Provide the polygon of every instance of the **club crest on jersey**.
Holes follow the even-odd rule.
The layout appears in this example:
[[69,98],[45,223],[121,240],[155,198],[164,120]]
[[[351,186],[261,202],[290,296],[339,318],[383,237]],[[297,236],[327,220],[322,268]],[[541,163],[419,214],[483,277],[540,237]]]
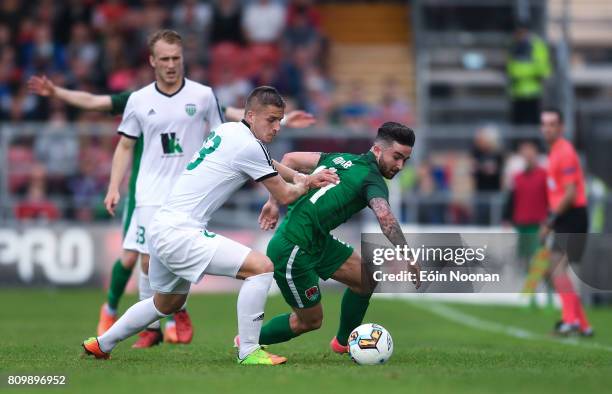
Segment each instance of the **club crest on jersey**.
[[196,105],[190,103],[185,105],[185,109],[186,113],[190,116],[193,116],[196,112]]
[[305,290],[305,295],[308,300],[312,301],[318,298],[319,294],[319,290],[318,286],[314,286]]

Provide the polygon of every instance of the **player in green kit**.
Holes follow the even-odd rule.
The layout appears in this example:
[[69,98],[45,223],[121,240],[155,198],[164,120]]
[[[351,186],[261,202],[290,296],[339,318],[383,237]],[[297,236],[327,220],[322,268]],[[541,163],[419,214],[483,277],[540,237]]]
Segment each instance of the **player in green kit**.
[[[362,269],[361,258],[352,247],[333,237],[330,232],[367,206],[371,208],[379,221],[382,232],[393,245],[404,245],[406,242],[398,222],[391,211],[388,201],[388,190],[385,180],[393,178],[404,166],[411,154],[415,139],[414,132],[406,126],[388,121],[380,127],[372,148],[365,154],[293,152],[285,155],[281,163],[301,172],[316,172],[326,168],[336,171],[340,179],[338,183],[310,191],[290,206],[287,215],[268,244],[267,254],[275,265],[274,277],[286,302],[292,307],[293,312],[277,316],[267,322],[262,328],[259,343],[264,344],[273,344],[287,341],[305,332],[318,329],[321,325],[323,318],[319,280],[332,278],[348,286],[342,299],[340,325],[337,333],[330,343],[332,350],[338,353],[348,352],[347,340],[351,331],[361,324],[367,309],[373,289],[362,281]],[[275,201],[270,200],[264,205],[260,219],[260,226],[265,230],[274,228],[278,219],[278,209]],[[410,267],[418,275],[419,267],[416,263]],[[237,336],[235,342],[240,343]]]

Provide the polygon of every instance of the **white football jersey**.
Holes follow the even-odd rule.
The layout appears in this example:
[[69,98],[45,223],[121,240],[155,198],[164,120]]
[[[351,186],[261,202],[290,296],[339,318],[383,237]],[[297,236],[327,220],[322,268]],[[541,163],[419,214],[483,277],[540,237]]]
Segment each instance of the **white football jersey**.
[[200,150],[194,156],[175,184],[165,203],[158,212],[166,217],[173,217],[177,223],[183,223],[204,228],[212,215],[225,201],[249,179],[261,181],[278,174],[274,167],[268,151],[264,144],[252,133],[247,123],[243,121],[225,123],[214,130],[208,137]]
[[132,138],[143,136],[143,150],[136,185],[136,206],[157,206],[162,204],[177,179],[193,155],[201,146],[206,133],[223,123],[221,111],[211,88],[185,78],[182,87],[172,95],[168,95],[158,90],[156,83],[152,83],[131,94],[126,105],[121,123],[118,128],[119,134]]

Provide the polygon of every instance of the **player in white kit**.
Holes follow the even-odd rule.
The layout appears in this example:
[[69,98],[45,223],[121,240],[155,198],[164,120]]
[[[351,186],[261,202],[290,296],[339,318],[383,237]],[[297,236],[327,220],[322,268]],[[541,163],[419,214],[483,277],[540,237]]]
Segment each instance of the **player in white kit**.
[[[267,293],[273,278],[273,266],[268,257],[232,240],[209,231],[207,224],[213,213],[237,190],[249,179],[260,181],[280,204],[289,204],[305,193],[311,186],[320,187],[338,180],[332,172],[324,171],[308,177],[277,163],[275,167],[264,144],[271,141],[278,132],[286,104],[276,90],[270,87],[258,87],[247,98],[244,121],[223,124],[212,132],[178,179],[162,208],[157,211],[149,227],[149,246],[151,251],[150,272],[151,287],[156,291],[154,297],[134,304],[103,336],[90,338],[83,343],[86,353],[99,358],[107,358],[117,343],[136,333],[148,324],[177,310],[185,303],[191,284],[199,282],[205,274],[227,276],[245,280],[238,297],[238,330],[241,340],[237,362],[246,365],[276,365],[286,362],[285,358],[265,352],[258,344]],[[294,180],[292,185],[284,180]]]
[[[222,124],[221,111],[211,88],[184,78],[181,37],[171,30],[161,30],[152,36],[149,43],[151,52],[150,62],[155,70],[156,81],[133,93],[129,96],[118,131],[121,137],[114,154],[110,182],[105,202],[107,208],[112,215],[119,200],[119,188],[133,155],[135,144],[139,137],[143,137],[143,150],[136,186],[136,206],[132,223],[136,245],[129,244],[131,237],[125,237],[123,248],[131,251],[135,247],[141,255],[142,274],[139,283],[140,300],[150,298],[153,294],[148,277],[149,253],[147,243],[149,222],[166,197],[193,154],[199,149],[208,131]],[[143,331],[135,347],[148,347],[160,342],[162,338],[159,322],[154,322],[148,331]]]

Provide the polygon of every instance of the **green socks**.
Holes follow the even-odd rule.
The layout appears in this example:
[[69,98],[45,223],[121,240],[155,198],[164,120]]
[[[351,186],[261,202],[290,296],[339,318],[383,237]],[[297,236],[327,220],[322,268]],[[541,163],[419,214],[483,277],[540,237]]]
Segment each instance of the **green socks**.
[[349,334],[357,327],[362,324],[363,319],[368,308],[371,295],[361,295],[354,292],[347,288],[344,293],[341,305],[340,322],[339,328],[336,336],[340,345],[347,345]]
[[268,345],[278,343],[285,342],[297,336],[299,336],[291,330],[289,321],[290,313],[275,316],[263,326],[260,334],[259,343],[263,345]]
[[[371,294],[366,295],[362,295],[355,293],[349,289],[346,289],[341,304],[340,325],[336,336],[340,345],[346,345],[350,334],[354,328],[361,325],[369,304]],[[275,316],[262,327],[259,340],[259,344],[268,345],[287,341],[299,335],[292,331],[289,323],[290,313]]]
[[117,259],[113,266],[110,285],[108,290],[107,303],[109,308],[116,310],[118,306],[120,299],[124,292],[128,281],[129,281],[132,271],[133,270],[124,268],[121,262],[121,259]]

